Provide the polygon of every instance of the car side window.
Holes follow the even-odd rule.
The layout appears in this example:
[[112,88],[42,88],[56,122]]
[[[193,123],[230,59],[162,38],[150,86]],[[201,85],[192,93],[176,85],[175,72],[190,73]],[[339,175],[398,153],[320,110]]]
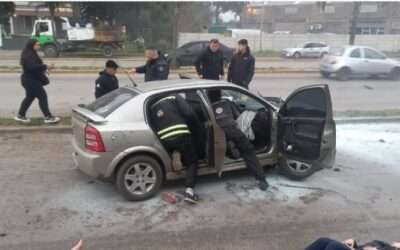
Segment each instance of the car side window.
[[361,50],[359,49],[355,49],[350,53],[350,57],[353,58],[361,58]]
[[324,91],[319,88],[313,88],[311,89],[306,89],[296,94],[289,99],[285,104],[283,108],[282,114],[289,117],[307,117],[326,118],[326,109],[327,105]]
[[305,43],[304,48],[312,48],[312,44],[310,43],[306,44]]
[[221,95],[223,99],[227,99],[231,101],[236,104],[237,107],[242,111],[246,110],[257,111],[257,110],[265,108],[264,104],[259,101],[255,98],[251,96],[236,90],[230,89],[222,89],[221,94]]
[[203,46],[202,43],[194,43],[196,44],[192,44],[189,49],[191,51],[189,52],[196,53],[201,52],[203,50]]
[[385,59],[385,56],[380,53],[376,51],[371,49],[366,48],[364,49],[365,57],[365,58],[370,59],[376,59],[381,60]]

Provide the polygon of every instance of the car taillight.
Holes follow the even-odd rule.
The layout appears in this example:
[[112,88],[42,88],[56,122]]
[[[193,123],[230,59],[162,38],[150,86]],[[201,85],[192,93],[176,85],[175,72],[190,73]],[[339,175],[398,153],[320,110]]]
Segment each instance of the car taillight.
[[98,130],[90,126],[87,126],[85,129],[85,148],[88,150],[95,152],[104,152],[106,151],[105,148],[102,138]]

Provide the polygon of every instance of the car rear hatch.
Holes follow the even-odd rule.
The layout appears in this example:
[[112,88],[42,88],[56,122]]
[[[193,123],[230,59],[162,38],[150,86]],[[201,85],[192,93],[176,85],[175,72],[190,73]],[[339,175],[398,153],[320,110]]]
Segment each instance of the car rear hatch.
[[85,130],[89,125],[96,126],[104,124],[108,122],[107,117],[122,105],[130,100],[134,97],[138,95],[138,93],[136,90],[129,88],[120,88],[96,100],[92,103],[88,105],[81,105],[77,107],[73,108],[72,117],[73,138],[75,141],[76,145],[85,150],[86,144],[86,139]]

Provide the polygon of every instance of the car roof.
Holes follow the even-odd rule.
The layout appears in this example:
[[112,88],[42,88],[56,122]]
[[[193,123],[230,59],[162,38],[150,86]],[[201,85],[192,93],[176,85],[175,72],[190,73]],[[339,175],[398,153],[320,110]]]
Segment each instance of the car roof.
[[154,81],[141,83],[136,86],[138,87],[130,87],[137,90],[142,93],[147,93],[156,91],[157,92],[161,92],[166,91],[183,89],[198,88],[223,87],[221,86],[228,87],[236,86],[237,85],[223,81],[212,80],[194,79],[175,79],[177,80],[172,80]]

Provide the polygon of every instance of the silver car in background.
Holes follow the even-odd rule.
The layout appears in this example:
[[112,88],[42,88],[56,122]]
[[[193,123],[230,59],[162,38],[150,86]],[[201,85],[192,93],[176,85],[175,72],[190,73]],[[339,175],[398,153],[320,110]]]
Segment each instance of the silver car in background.
[[394,80],[400,80],[400,61],[388,58],[385,54],[373,48],[362,46],[347,46],[347,47],[331,49],[328,55],[323,58],[320,65],[320,72],[322,77],[327,78],[334,74],[338,80],[345,81],[349,79],[353,76],[361,76],[376,77],[383,76],[388,77]]
[[322,57],[327,54],[328,54],[329,50],[329,48],[325,43],[319,42],[308,42],[303,45],[293,48],[287,48],[281,51],[281,56],[286,57],[300,58],[301,57],[315,57],[317,58]]

